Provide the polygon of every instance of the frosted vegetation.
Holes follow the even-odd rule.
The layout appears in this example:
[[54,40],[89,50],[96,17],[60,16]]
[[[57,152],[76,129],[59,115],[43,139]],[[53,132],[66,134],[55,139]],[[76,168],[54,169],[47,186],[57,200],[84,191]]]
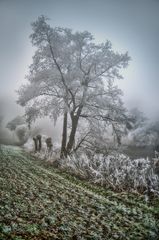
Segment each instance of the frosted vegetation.
[[120,193],[112,191],[108,189],[93,185],[75,178],[52,167],[47,163],[29,155],[18,148],[5,147],[3,146],[1,150],[1,159],[0,170],[1,174],[0,181],[0,191],[1,195],[0,204],[0,239],[24,240],[35,239],[33,240],[62,239],[77,239],[81,240],[88,239],[92,240],[117,239],[133,240],[136,239],[149,239],[156,240],[158,235],[158,215],[157,202],[152,202],[150,206],[146,204],[142,195],[124,192]]
[[[132,109],[129,113],[122,101],[122,92],[115,83],[116,80],[122,78],[121,69],[126,68],[130,60],[128,53],[118,53],[113,50],[111,42],[107,40],[103,43],[96,43],[92,34],[87,31],[81,32],[74,32],[70,29],[50,26],[47,17],[41,16],[32,24],[32,33],[30,36],[31,41],[36,50],[27,77],[27,83],[21,86],[18,92],[18,103],[25,108],[25,115],[16,117],[7,124],[5,131],[0,129],[1,135],[10,136],[11,132],[16,145],[25,145],[25,149],[34,149],[32,138],[39,134],[37,130],[32,128],[32,123],[39,118],[48,117],[55,122],[60,118],[63,120],[61,146],[56,147],[54,142],[53,151],[48,151],[45,145],[45,140],[48,136],[43,136],[42,141],[42,149],[35,155],[41,158],[56,162],[59,167],[79,176],[90,180],[101,185],[108,186],[115,190],[125,190],[137,191],[143,193],[152,189],[157,195],[158,187],[158,159],[146,158],[134,159],[124,154],[121,147],[126,143],[130,145],[143,146],[153,145],[156,151],[155,147],[159,142],[158,122],[149,124],[142,113],[137,109]],[[12,144],[8,136],[8,142],[3,137],[3,143]]]
[[72,173],[74,173],[81,177],[88,179],[103,186],[108,186],[113,189],[121,191],[126,190],[133,191],[135,190],[144,193],[147,189],[149,187],[156,192],[156,196],[159,195],[159,192],[156,191],[159,190],[159,183],[158,185],[159,180],[158,176],[155,171],[155,167],[152,162],[148,159],[131,159],[127,156],[115,152],[110,155],[105,156],[101,154],[95,154],[90,157],[83,153],[79,155],[73,155],[62,161],[62,168],[66,169]]
[[59,117],[63,118],[61,153],[61,157],[67,157],[71,152],[76,150],[91,139],[95,141],[103,130],[109,127],[113,133],[116,140],[120,145],[120,137],[125,133],[129,120],[126,114],[126,110],[121,98],[122,92],[115,83],[115,79],[122,79],[120,69],[126,68],[130,59],[127,53],[122,54],[114,51],[110,41],[98,44],[94,42],[94,37],[88,31],[80,32],[73,32],[70,28],[52,27],[48,24],[48,19],[41,15],[32,25],[33,32],[30,36],[32,44],[36,49],[27,79],[29,83],[22,85],[18,92],[18,103],[25,108],[27,122],[29,127],[39,117],[48,116],[56,122]]
[[[0,238],[17,240],[26,239],[126,239],[157,239],[158,229],[158,214],[159,180],[159,122],[150,123],[138,109],[127,110],[122,101],[122,92],[114,81],[122,78],[121,69],[126,68],[130,60],[128,53],[119,53],[114,51],[110,41],[97,44],[92,34],[86,31],[82,32],[74,32],[70,29],[50,26],[46,17],[40,16],[32,25],[31,41],[36,50],[27,77],[27,83],[21,86],[18,91],[18,103],[25,108],[25,115],[16,117],[4,125],[2,110],[0,104],[0,152],[2,178],[0,175],[1,198],[0,203]],[[55,143],[50,136],[44,136],[39,128],[32,128],[37,119],[48,117],[55,122],[62,118],[62,130],[61,143]],[[126,148],[133,147],[151,147],[155,155],[147,157],[139,157],[135,158],[125,152]],[[1,144],[21,146],[21,148],[6,147]]]
[[[147,158],[132,159],[126,155],[119,152],[119,150],[110,150],[108,154],[97,153],[90,151],[82,150],[72,154],[66,158],[60,159],[60,146],[54,145],[52,152],[48,153],[45,146],[43,147],[41,153],[34,153],[33,147],[34,148],[32,140],[23,146],[30,152],[37,157],[53,164],[53,166],[77,176],[83,179],[86,179],[92,182],[106,187],[110,187],[112,190],[123,191],[125,190],[133,192],[139,192],[144,194],[147,196],[148,190],[154,193],[154,197],[159,197],[159,181],[158,168],[157,164],[159,160],[158,158],[151,159]],[[42,137],[45,139],[45,136]]]

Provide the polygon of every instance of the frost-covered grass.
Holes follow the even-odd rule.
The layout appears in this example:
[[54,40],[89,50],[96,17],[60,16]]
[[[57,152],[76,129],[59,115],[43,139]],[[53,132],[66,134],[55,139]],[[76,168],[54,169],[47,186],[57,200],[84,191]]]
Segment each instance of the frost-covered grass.
[[82,181],[65,173],[61,173],[60,170],[55,169],[42,161],[32,157],[19,149],[2,147],[0,151],[0,173],[0,239],[10,239],[14,240],[31,239],[35,239],[39,240],[44,239],[108,239],[157,239],[159,224],[158,220],[159,216],[159,210],[154,205],[150,206],[144,202],[144,198],[140,195],[126,192],[118,193],[100,187],[94,186],[85,181]]
[[102,154],[94,154],[88,157],[84,152],[80,154],[73,155],[62,160],[61,168],[66,170],[79,176],[83,178],[88,179],[103,186],[108,186],[115,190],[124,191],[122,190],[137,191],[142,193],[147,191],[147,187],[159,194],[158,189],[159,191],[159,178],[155,171],[155,167],[153,162],[149,159],[139,158],[141,159],[131,159],[127,156],[123,154],[117,152],[113,152],[109,155],[105,156]]

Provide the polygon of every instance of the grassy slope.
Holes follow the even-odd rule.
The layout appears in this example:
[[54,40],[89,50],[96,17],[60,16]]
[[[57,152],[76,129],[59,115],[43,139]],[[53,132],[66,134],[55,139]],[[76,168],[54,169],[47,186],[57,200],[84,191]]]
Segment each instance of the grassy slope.
[[7,239],[21,240],[24,239],[80,239],[131,239],[135,240],[142,239],[158,239],[158,230],[159,224],[157,221],[159,214],[158,209],[153,206],[150,207],[145,204],[142,197],[131,194],[122,193],[117,193],[90,185],[65,174],[61,174],[56,170],[39,161],[34,159],[22,151],[17,149],[5,147],[0,152],[0,240]]

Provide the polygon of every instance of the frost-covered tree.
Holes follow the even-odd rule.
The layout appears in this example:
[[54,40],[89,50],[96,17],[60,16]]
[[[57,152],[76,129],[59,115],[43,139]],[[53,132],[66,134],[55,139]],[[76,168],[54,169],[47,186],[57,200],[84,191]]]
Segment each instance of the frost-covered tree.
[[18,145],[22,145],[26,143],[28,139],[29,135],[28,129],[26,125],[20,125],[18,126],[17,126],[15,130],[16,136],[17,136],[19,141]]
[[138,135],[135,136],[136,140],[137,138],[137,137],[141,136],[139,140],[138,139],[138,143],[141,143],[146,146],[150,145],[154,146],[154,150],[155,150],[159,151],[159,121],[155,121],[157,122],[153,122],[148,124],[143,128],[139,131]]
[[6,127],[12,131],[14,131],[17,127],[18,126],[26,123],[25,118],[22,116],[18,116],[16,117],[9,122],[8,122]]
[[[128,64],[129,58],[128,53],[122,54],[113,51],[111,43],[108,41],[100,44],[96,44],[92,35],[88,31],[80,32],[74,32],[70,29],[57,27],[52,28],[47,22],[48,19],[41,15],[32,25],[33,31],[30,37],[33,45],[37,48],[34,56],[32,65],[30,67],[30,71],[27,77],[28,83],[22,86],[18,92],[19,96],[18,103],[26,108],[26,113],[29,112],[30,114],[29,120],[34,119],[40,116],[48,116],[52,118],[56,121],[59,116],[63,115],[63,127],[61,155],[66,155],[71,152],[75,145],[75,136],[82,119],[84,119],[84,125],[88,126],[88,132],[92,122],[97,125],[103,122],[107,124],[112,124],[116,130],[116,135],[119,135],[118,126],[126,121],[125,113],[125,109],[121,100],[121,90],[114,85],[114,80],[122,78],[120,74],[120,69],[125,68]],[[69,122],[69,137],[66,136]]]
[[134,108],[130,110],[131,127],[131,129],[135,130],[135,129],[143,127],[145,125],[146,125],[148,119],[146,118],[143,112],[141,112],[138,108]]
[[11,132],[10,132],[11,131],[13,132],[12,139],[12,143],[10,140],[10,144],[18,145],[22,145],[27,141],[29,136],[29,132],[26,122],[25,116],[18,116],[20,115],[17,116],[7,123],[6,128],[8,128],[10,130],[9,132],[7,130],[6,134],[10,136]]

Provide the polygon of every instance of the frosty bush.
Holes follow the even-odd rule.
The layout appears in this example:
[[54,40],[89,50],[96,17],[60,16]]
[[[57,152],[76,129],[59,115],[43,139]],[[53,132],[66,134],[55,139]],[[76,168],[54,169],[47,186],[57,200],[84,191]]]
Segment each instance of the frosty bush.
[[158,177],[154,170],[154,166],[152,162],[148,159],[137,159],[133,160],[126,156],[115,152],[110,155],[106,156],[102,154],[98,154],[92,155],[92,158],[88,157],[84,152],[78,155],[74,154],[69,157],[62,159],[61,168],[69,171],[83,178],[87,178],[96,183],[110,187],[117,190],[136,190],[143,193],[149,187],[157,191],[159,187],[158,184]]
[[22,145],[27,142],[29,135],[28,129],[26,125],[24,124],[25,125],[20,125],[16,127],[15,132],[19,140],[19,145]]
[[[66,158],[60,159],[60,146],[54,143],[53,150],[51,155],[47,155],[46,146],[42,143],[42,149],[40,152],[34,153],[36,157],[46,160],[53,163],[53,165],[62,169],[81,178],[90,180],[92,182],[105,186],[112,188],[114,190],[122,191],[124,190],[133,191],[137,191],[141,193],[147,193],[148,190],[152,190],[159,194],[159,185],[158,183],[159,179],[159,175],[157,171],[156,172],[159,160],[159,159],[153,159],[153,160],[141,158],[139,159],[131,159],[127,156],[118,152],[117,150],[112,150],[106,155],[102,153],[97,153],[84,150],[84,149],[71,154],[71,155]],[[26,149],[33,153],[33,140],[31,139],[25,145]],[[43,143],[46,136],[42,135],[42,141]]]

